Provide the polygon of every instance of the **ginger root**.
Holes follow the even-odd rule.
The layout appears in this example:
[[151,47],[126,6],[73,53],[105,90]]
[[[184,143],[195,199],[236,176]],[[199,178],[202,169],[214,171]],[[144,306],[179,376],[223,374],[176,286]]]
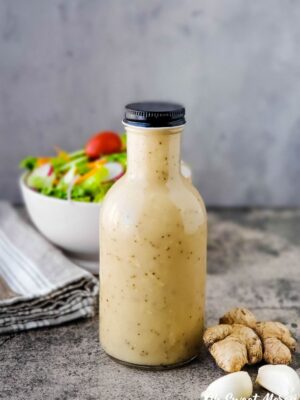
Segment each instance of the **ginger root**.
[[245,308],[234,308],[228,312],[222,317],[220,318],[219,323],[222,324],[239,324],[247,326],[250,328],[255,329],[257,321],[256,318],[253,313],[249,310]]
[[203,339],[205,344],[216,361],[219,367],[228,372],[236,372],[241,370],[245,364],[254,364],[262,360],[262,347],[261,342],[257,335],[251,328],[238,324],[228,325],[230,324],[221,324],[209,328],[205,331]]
[[260,338],[263,344],[264,352],[264,359],[267,363],[272,364],[289,364],[292,359],[292,353],[296,348],[296,341],[292,336],[288,328],[279,322],[267,321],[269,322],[257,322],[255,330]]
[[226,313],[220,320],[220,325],[214,326],[207,329],[204,334],[204,342],[207,347],[219,366],[227,372],[235,372],[241,370],[245,364],[254,364],[258,362],[263,358],[268,364],[290,364],[292,357],[292,351],[295,351],[296,342],[287,328],[279,322],[268,321],[266,322],[259,322],[251,311],[245,308],[235,308]]

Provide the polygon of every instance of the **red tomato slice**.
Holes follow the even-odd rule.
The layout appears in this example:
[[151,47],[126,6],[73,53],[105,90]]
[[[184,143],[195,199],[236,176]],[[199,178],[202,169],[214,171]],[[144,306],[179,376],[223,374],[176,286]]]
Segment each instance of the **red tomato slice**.
[[98,133],[89,139],[90,140],[86,143],[85,150],[87,156],[93,159],[98,158],[103,155],[109,154],[116,153],[120,152],[122,148],[122,143],[121,139],[117,133],[110,131],[104,131]]

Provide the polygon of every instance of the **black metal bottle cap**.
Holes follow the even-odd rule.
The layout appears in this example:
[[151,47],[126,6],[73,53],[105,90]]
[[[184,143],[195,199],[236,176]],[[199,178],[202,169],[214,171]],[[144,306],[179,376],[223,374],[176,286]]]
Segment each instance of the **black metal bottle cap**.
[[140,102],[128,104],[125,107],[125,113],[123,123],[129,125],[145,127],[172,127],[179,126],[185,124],[185,109],[182,105],[174,103],[164,102],[148,101],[146,102]]

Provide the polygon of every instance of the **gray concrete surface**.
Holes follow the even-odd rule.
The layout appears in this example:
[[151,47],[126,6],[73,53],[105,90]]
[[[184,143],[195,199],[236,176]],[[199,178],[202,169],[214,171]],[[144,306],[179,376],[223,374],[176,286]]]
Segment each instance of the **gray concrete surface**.
[[19,194],[16,182],[18,174],[18,161],[27,154],[48,154],[54,144],[70,150],[81,147],[90,134],[101,129],[110,128],[120,130],[123,105],[129,101],[148,99],[178,100],[186,105],[188,124],[183,145],[183,156],[193,169],[195,182],[209,205],[300,205],[300,187],[298,183],[300,171],[300,119],[299,114],[300,92],[300,55],[299,48],[300,26],[300,3],[293,0],[254,0],[250,1],[230,0],[154,0],[150,1],[58,0],[47,1],[33,0],[0,0],[0,192],[2,198],[19,201]]
[[[67,400],[71,399],[90,400],[169,400],[199,400],[201,391],[214,379],[224,374],[215,364],[210,356],[205,350],[198,359],[187,367],[169,371],[157,372],[142,371],[125,367],[116,363],[106,356],[99,346],[98,339],[98,317],[58,327],[4,336],[0,336],[0,398],[7,400]],[[209,214],[210,219],[208,263],[207,320],[208,325],[216,323],[219,316],[233,306],[242,305],[250,307],[260,319],[272,319],[281,321],[289,326],[298,340],[300,339],[300,300],[299,296],[300,280],[300,236],[295,234],[299,232],[300,220],[300,211],[276,211],[263,210],[250,212],[228,211]],[[299,345],[292,365],[300,374],[300,350]],[[257,372],[257,365],[247,369],[254,379]],[[255,386],[255,392],[259,394],[261,400],[266,392]]]

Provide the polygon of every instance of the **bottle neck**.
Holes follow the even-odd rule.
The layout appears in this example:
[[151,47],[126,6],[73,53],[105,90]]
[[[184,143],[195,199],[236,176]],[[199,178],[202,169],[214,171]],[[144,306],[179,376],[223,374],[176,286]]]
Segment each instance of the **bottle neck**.
[[168,128],[146,128],[126,126],[127,136],[127,176],[132,179],[144,179],[164,183],[179,176],[180,170],[180,155],[181,133],[184,127]]

